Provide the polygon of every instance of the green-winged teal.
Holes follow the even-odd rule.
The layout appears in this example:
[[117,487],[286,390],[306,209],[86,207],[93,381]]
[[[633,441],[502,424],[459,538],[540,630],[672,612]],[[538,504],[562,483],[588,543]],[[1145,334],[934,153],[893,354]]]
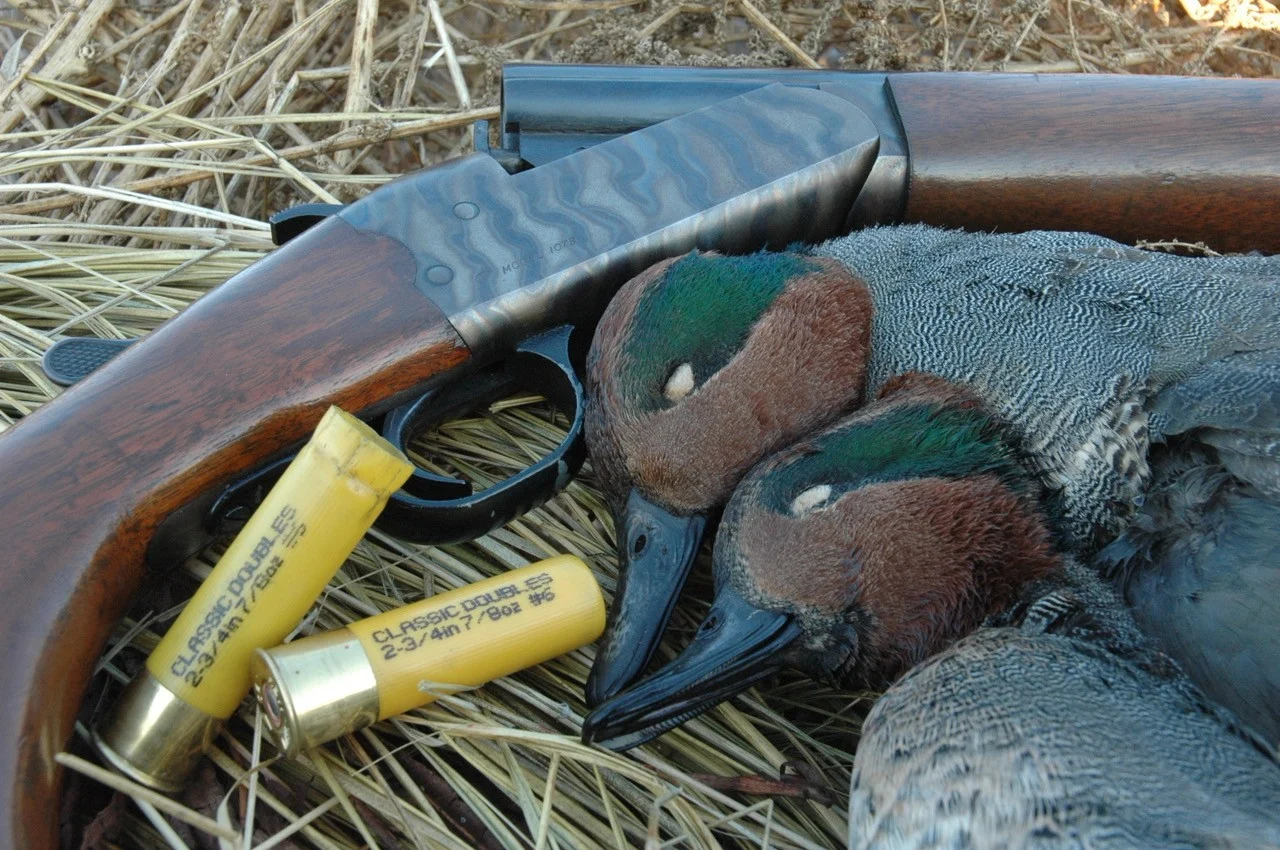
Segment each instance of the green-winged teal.
[[1256,559],[1280,540],[1280,257],[1186,258],[1137,250],[1081,233],[977,234],[904,226],[870,229],[803,251],[734,257],[693,254],[657,265],[622,288],[597,328],[588,369],[588,441],[594,463],[616,509],[623,576],[588,688],[588,700],[597,704],[640,674],[660,635],[706,526],[753,463],[857,408],[893,375],[922,370],[966,385],[1019,435],[1027,466],[1059,507],[1055,528],[1065,544],[1087,560],[1105,543],[1104,568],[1116,576],[1145,629],[1160,638],[1203,688],[1238,712],[1272,741],[1280,740],[1280,632],[1269,604],[1280,596],[1280,561]]
[[878,402],[758,464],[743,480],[726,507],[714,549],[716,600],[691,644],[672,664],[596,708],[584,727],[584,738],[622,749],[644,742],[787,665],[853,687],[889,687],[862,725],[850,793],[850,848],[1220,848],[1280,846],[1280,765],[1266,744],[1208,699],[1134,625],[1131,616],[1095,571],[1060,553],[1054,533],[1055,500],[1025,467],[1022,440],[968,388],[924,375],[906,375],[886,385]]

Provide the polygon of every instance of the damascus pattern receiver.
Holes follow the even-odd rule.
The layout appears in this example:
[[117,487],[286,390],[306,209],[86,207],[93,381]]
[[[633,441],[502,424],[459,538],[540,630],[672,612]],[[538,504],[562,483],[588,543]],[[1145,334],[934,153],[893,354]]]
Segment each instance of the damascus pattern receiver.
[[777,86],[762,88],[515,174],[480,153],[403,177],[315,225],[220,286],[0,437],[0,641],[5,647],[0,722],[8,732],[0,742],[0,845],[41,850],[55,846],[60,777],[53,755],[65,747],[96,657],[145,576],[148,550],[205,514],[223,485],[304,440],[331,403],[365,416],[466,376],[504,356],[522,340],[569,321],[592,323],[616,286],[649,263],[698,246],[739,252],[839,233],[877,154],[878,139],[874,124],[852,103],[833,94]]
[[1120,240],[1180,238],[1226,251],[1280,251],[1274,215],[1280,200],[1280,81],[1098,75],[903,73],[517,65],[504,70],[502,119],[492,144],[481,125],[476,153],[403,177],[306,229],[0,436],[0,641],[5,647],[0,717],[0,845],[44,850],[55,846],[60,777],[53,756],[66,745],[94,660],[146,574],[148,553],[166,550],[209,509],[225,485],[302,442],[331,403],[362,416],[375,416],[434,388],[455,385],[504,358],[523,341],[567,323],[590,326],[621,282],[650,264],[696,247],[734,253],[821,239],[861,226],[912,221],[982,230],[1082,229]]

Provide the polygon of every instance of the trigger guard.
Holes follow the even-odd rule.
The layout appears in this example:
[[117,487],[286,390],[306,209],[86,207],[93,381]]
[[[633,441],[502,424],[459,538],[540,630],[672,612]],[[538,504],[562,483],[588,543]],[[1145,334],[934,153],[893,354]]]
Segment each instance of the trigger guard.
[[[474,539],[541,505],[566,486],[585,461],[584,422],[584,391],[569,357],[569,343],[574,327],[565,324],[520,343],[499,368],[466,378],[464,383],[432,391],[388,414],[382,431],[385,437],[403,451],[416,434],[518,388],[541,393],[563,410],[570,411],[571,424],[562,442],[544,458],[510,477],[474,494],[467,483],[415,469],[403,488],[394,494],[374,524],[381,530],[410,542],[440,545]],[[456,494],[448,491],[459,483],[469,492]],[[451,482],[447,488],[439,482]]]
[[[381,430],[382,436],[407,455],[408,445],[415,436],[450,420],[471,412],[509,393],[516,385],[504,371],[490,369],[463,378],[463,383],[433,389],[386,414]],[[427,471],[416,466],[397,494],[405,493],[430,502],[448,501],[472,496],[472,485],[464,480]]]

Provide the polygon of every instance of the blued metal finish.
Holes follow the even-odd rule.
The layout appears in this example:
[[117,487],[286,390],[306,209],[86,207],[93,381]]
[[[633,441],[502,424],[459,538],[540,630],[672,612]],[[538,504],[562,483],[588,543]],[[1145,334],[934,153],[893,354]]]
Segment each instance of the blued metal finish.
[[[872,117],[880,137],[878,155],[864,184],[856,199],[851,217],[852,228],[901,223],[905,212],[909,174],[908,150],[904,132],[892,109],[888,83],[884,80],[875,86],[869,86],[870,80],[847,71],[850,78],[831,83],[820,83],[820,90],[836,94],[858,105]],[[853,85],[854,81],[860,81],[862,85]]]
[[515,64],[503,66],[502,149],[476,146],[509,162],[509,147],[519,158],[537,167],[615,137],[772,84],[832,91],[853,103],[872,120],[881,138],[879,157],[855,205],[854,226],[898,223],[903,217],[907,186],[907,148],[904,133],[895,111],[886,73],[793,69]]
[[278,246],[283,245],[319,222],[342,209],[341,204],[309,203],[295,206],[276,213],[268,218],[270,224],[272,243]]
[[[443,498],[433,485],[425,489],[417,485],[426,473],[417,468],[401,490],[391,497],[375,525],[401,539],[434,544],[453,543],[477,538],[536,508],[565,487],[587,458],[584,437],[584,390],[569,360],[570,326],[562,326],[521,343],[503,362],[504,370],[496,375],[483,374],[426,394],[417,401],[389,413],[382,431],[390,442],[405,451],[413,435],[451,416],[455,411],[448,398],[454,390],[479,385],[476,401],[489,401],[516,387],[533,390],[549,397],[572,421],[561,443],[546,456],[517,473],[481,491],[454,498]],[[485,378],[500,377],[492,395],[485,392]]]
[[504,147],[512,143],[509,137],[518,137],[521,156],[536,167],[609,138],[655,124],[773,84],[813,89],[834,84],[854,92],[854,103],[868,115],[882,132],[893,117],[884,98],[885,73],[765,68],[705,68],[653,66],[571,65],[517,63],[503,66],[501,123]]
[[[492,360],[519,340],[564,322],[592,324],[617,286],[655,262],[697,247],[735,253],[822,239],[851,229],[854,202],[876,159],[880,139],[872,120],[844,97],[810,89],[770,85],[606,142],[549,163],[510,176],[491,156],[475,154],[423,171],[378,190],[376,203],[357,202],[337,214],[355,227],[396,237],[414,250],[419,268],[418,287],[444,311],[479,363]],[[476,216],[462,217],[455,211],[462,201],[479,207]]]
[[496,160],[510,173],[515,173],[521,170],[524,164],[519,152],[519,137],[518,132],[509,134],[505,133],[501,134],[502,144],[498,147],[493,147],[490,140],[491,127],[488,119],[477,119],[473,125],[473,147],[476,152],[487,154]]

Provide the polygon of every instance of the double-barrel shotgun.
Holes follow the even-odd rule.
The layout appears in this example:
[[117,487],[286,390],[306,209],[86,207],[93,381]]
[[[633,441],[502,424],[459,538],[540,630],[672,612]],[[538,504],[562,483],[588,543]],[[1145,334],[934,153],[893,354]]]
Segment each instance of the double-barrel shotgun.
[[533,337],[567,324],[589,329],[618,285],[657,260],[698,248],[735,253],[822,239],[875,223],[918,222],[980,230],[1070,229],[1091,231],[1123,241],[1178,239],[1225,251],[1280,252],[1280,81],[1136,76],[857,72],[518,65],[505,68],[500,125],[477,127],[476,152],[394,180],[355,203],[291,224],[300,233],[0,436],[0,838],[2,846],[42,850],[56,844],[60,778],[54,756],[66,746],[96,658],[139,587],[208,527],[202,519],[235,482],[302,443],[331,403],[371,418],[427,391],[467,384]]

